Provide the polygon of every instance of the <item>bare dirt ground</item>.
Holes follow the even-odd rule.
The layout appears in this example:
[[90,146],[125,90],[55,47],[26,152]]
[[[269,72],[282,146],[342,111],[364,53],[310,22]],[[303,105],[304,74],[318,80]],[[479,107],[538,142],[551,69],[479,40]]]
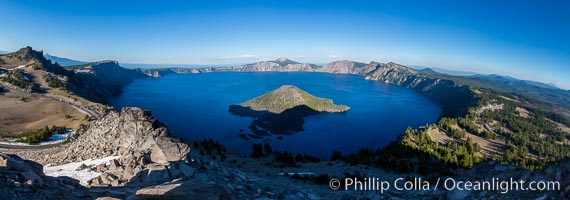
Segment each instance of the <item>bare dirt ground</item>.
[[549,121],[555,124],[558,128],[560,130],[569,134],[570,134],[570,127],[567,126],[563,124],[547,119]]
[[47,72],[39,70],[33,70],[32,67],[27,67],[23,69],[30,75],[31,75],[35,83],[38,83],[42,88],[46,88],[49,86],[43,77]]
[[[47,126],[63,126],[74,129],[77,129],[81,123],[85,123],[84,119],[89,113],[79,108],[79,106],[90,106],[96,108],[101,106],[97,104],[86,100],[64,91],[63,89],[49,87],[44,77],[49,73],[42,70],[34,70],[32,65],[21,68],[32,77],[34,83],[39,84],[46,92],[42,94],[32,94],[11,89],[8,92],[0,94],[0,131],[0,135],[7,134],[21,133],[25,131],[38,129]],[[15,61],[11,63],[20,64]]]
[[530,114],[531,113],[527,110],[523,108],[517,107],[515,108],[517,109],[515,109],[519,116],[524,118],[528,118]]
[[429,135],[432,140],[441,144],[446,144],[450,142],[458,142],[457,140],[448,136],[442,131],[441,130],[436,128],[437,129],[431,129],[427,130],[428,135]]
[[[0,95],[0,118],[0,134],[4,134],[19,133],[28,130],[33,130],[53,125],[60,126],[65,126],[76,130],[83,121],[85,114],[80,112],[71,106],[49,99],[34,95],[16,91],[12,91]],[[66,118],[65,115],[71,116],[71,118]]]
[[0,60],[1,59],[7,64],[4,64],[0,65],[0,67],[7,69],[13,69],[23,65],[28,65],[33,63],[34,62],[21,60],[18,58],[5,55],[6,56],[0,56]]
[[[567,126],[563,124],[553,121],[549,119],[545,119],[552,123],[556,125],[558,129],[562,131],[568,133],[566,134],[570,135],[570,127]],[[563,142],[556,142],[560,144],[566,143],[564,144],[570,145],[570,140],[567,139]]]
[[481,151],[478,153],[492,157],[499,157],[503,156],[503,154],[506,148],[504,141],[500,140],[492,140],[481,137],[470,133],[466,133],[466,137],[470,137],[473,141],[473,142],[478,144],[481,148]]
[[[466,134],[466,138],[468,137],[472,139],[473,142],[478,144],[482,148],[478,155],[486,155],[490,157],[495,157],[502,156],[505,149],[505,145],[504,141],[500,140],[492,140],[481,137],[467,132]],[[433,141],[437,142],[441,144],[446,144],[450,142],[459,142],[459,141],[446,135],[442,130],[438,129],[431,129],[427,131],[427,132]],[[458,126],[452,126],[455,128],[460,129]]]

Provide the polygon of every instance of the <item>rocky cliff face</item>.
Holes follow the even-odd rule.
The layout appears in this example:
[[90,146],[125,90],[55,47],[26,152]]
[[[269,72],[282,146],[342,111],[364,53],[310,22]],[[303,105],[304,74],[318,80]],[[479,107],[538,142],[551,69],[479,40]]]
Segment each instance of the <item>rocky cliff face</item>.
[[318,66],[314,65],[305,63],[280,62],[271,61],[264,62],[260,62],[252,64],[230,67],[215,68],[214,71],[227,71],[250,72],[261,72],[265,71],[284,72],[307,71],[312,71]]
[[100,61],[102,62],[97,62],[87,67],[92,70],[92,74],[94,74],[96,79],[100,84],[112,86],[121,86],[132,83],[134,79],[147,77],[146,75],[136,70],[132,70],[121,67],[117,61]]
[[382,65],[367,75],[365,75],[365,79],[370,80],[382,81],[388,83],[398,85],[416,90],[426,95],[439,104],[442,109],[442,116],[447,117],[455,117],[462,116],[466,113],[468,108],[477,104],[477,99],[473,91],[464,85],[460,85],[452,81],[434,78],[407,67],[394,63],[388,63]]
[[245,72],[268,72],[266,71],[275,72],[322,72],[327,73],[352,74],[365,75],[374,70],[380,65],[380,63],[372,62],[368,64],[344,60],[332,62],[322,66],[306,63],[300,63],[284,58],[279,58],[274,61],[264,61],[251,64],[227,67],[213,67],[179,71],[177,73],[195,73],[218,72],[224,71]]
[[138,70],[127,69],[122,67],[115,61],[102,61],[83,65],[74,69],[74,72],[69,75],[71,82],[69,86],[71,90],[83,97],[96,102],[106,103],[110,97],[118,95],[122,93],[122,86],[132,83],[134,79],[148,77],[147,75]]
[[315,70],[317,72],[335,73],[342,74],[349,74],[366,75],[372,71],[373,71],[379,67],[380,63],[372,62],[369,64],[362,63],[350,61],[343,60],[341,61],[335,61],[327,64]]

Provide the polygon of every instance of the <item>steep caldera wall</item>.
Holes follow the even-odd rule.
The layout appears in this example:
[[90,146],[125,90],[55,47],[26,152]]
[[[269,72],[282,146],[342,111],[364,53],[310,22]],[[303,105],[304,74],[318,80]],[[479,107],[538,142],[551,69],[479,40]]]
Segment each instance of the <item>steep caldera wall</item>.
[[423,74],[410,68],[394,63],[386,63],[366,75],[362,74],[368,80],[375,80],[410,88],[425,94],[440,105],[442,109],[442,117],[459,117],[465,115],[469,107],[476,106],[478,100],[473,91],[467,86],[458,84],[453,81],[430,77],[428,74]]

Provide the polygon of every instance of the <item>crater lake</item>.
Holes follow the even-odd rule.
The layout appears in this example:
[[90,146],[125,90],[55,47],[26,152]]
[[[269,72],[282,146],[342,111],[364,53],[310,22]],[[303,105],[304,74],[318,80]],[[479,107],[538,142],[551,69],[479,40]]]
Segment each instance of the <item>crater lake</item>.
[[[210,139],[218,140],[230,150],[246,154],[250,153],[252,143],[270,143],[273,149],[291,151],[295,153],[305,153],[327,159],[335,149],[345,154],[355,152],[364,147],[375,149],[380,148],[393,141],[409,127],[416,128],[436,121],[441,114],[441,110],[438,105],[425,96],[411,89],[376,81],[365,80],[362,76],[323,73],[283,72],[216,72],[214,73],[186,74],[173,74],[158,78],[138,79],[123,88],[124,92],[111,100],[111,105],[118,109],[129,106],[135,106],[151,110],[154,116],[167,125],[172,135],[191,141]],[[315,96],[330,99],[335,103],[350,106],[350,111],[343,113],[323,113],[304,117],[303,131],[290,135],[274,135],[262,137],[239,137],[245,135],[255,136],[249,128],[254,118],[237,116],[227,111],[230,105],[237,104],[264,94],[277,88],[283,85],[294,85]]]

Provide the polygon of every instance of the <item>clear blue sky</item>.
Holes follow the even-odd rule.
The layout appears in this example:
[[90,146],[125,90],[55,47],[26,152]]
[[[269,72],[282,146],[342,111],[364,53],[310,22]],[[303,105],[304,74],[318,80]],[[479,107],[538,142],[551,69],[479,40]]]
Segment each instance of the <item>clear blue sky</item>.
[[240,63],[274,59],[283,56],[303,62],[320,63],[343,59],[367,62],[373,60],[383,62],[391,61],[409,65],[436,66],[450,69],[509,75],[519,78],[555,83],[565,88],[570,88],[570,1],[559,0],[533,1],[528,0],[508,1],[366,1],[351,0],[345,1],[165,1],[120,2],[116,1],[56,1],[2,0],[0,4],[0,50],[12,51],[27,45],[54,55],[89,61],[109,59],[132,63],[182,63],[207,64]]

